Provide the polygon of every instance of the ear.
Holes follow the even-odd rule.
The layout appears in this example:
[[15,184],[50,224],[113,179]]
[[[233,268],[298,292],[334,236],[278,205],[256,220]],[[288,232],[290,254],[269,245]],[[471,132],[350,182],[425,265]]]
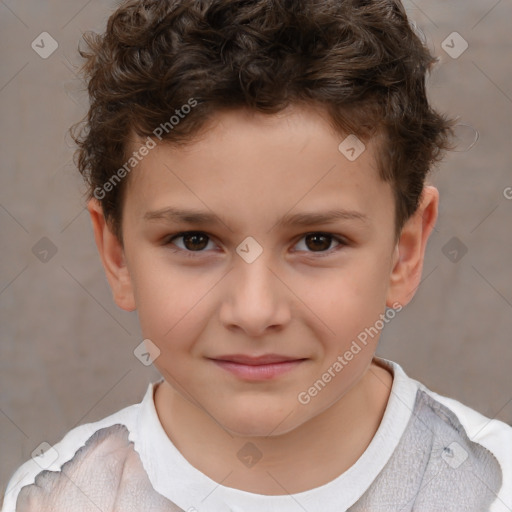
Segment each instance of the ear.
[[133,291],[132,281],[127,266],[123,248],[120,242],[117,238],[111,231],[105,219],[101,205],[97,199],[93,198],[89,200],[87,207],[92,222],[96,244],[105,270],[106,276],[113,294],[114,301],[120,308],[128,311],[132,311],[136,309],[135,298]]
[[412,299],[420,283],[427,240],[436,222],[438,213],[439,193],[434,186],[425,186],[421,195],[419,205],[415,213],[407,220],[402,229],[399,240],[394,250],[393,261],[393,267],[391,272],[386,305],[392,307],[398,303],[404,306]]

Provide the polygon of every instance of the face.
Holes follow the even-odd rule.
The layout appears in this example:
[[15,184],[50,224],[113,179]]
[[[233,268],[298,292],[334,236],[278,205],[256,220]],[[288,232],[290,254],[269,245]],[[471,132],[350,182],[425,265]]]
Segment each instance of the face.
[[[337,148],[345,137],[333,132],[320,112],[293,107],[272,117],[240,110],[218,114],[204,137],[187,147],[156,146],[131,173],[123,210],[124,255],[132,293],[144,337],[150,339],[161,351],[154,363],[173,389],[236,435],[277,435],[302,425],[338,401],[364,374],[374,354],[378,337],[371,338],[337,373],[332,367],[365,329],[375,325],[391,301],[389,294],[390,275],[394,262],[394,201],[391,186],[378,177],[372,141],[355,161],[351,161]],[[314,396],[307,392],[330,367],[335,376]]]

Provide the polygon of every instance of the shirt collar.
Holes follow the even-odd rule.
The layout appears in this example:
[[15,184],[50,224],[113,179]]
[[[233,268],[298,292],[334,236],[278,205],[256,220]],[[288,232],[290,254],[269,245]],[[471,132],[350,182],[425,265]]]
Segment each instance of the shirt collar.
[[156,385],[163,380],[150,384],[140,405],[136,426],[130,437],[155,490],[173,502],[185,511],[191,510],[215,512],[260,512],[264,510],[270,512],[300,512],[320,509],[324,512],[338,512],[351,506],[363,495],[391,457],[407,426],[413,410],[419,383],[407,376],[399,364],[381,357],[374,357],[375,362],[389,369],[394,376],[390,395],[383,418],[373,439],[359,459],[345,472],[326,484],[301,493],[273,496],[252,493],[224,486],[214,481],[190,464],[177,449],[165,432],[158,418],[153,398]]

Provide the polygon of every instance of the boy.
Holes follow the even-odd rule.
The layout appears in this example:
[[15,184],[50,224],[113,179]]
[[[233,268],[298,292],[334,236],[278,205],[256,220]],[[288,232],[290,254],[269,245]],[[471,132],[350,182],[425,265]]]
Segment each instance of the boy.
[[315,511],[512,511],[512,428],[434,392],[407,376],[397,363],[374,356],[381,329],[411,300],[420,281],[426,242],[437,218],[438,190],[425,184],[426,173],[448,147],[453,122],[431,109],[426,98],[425,75],[434,60],[411,29],[401,3],[393,0],[250,0],[141,0],[124,2],[110,18],[104,37],[90,37],[85,56],[91,105],[84,129],[76,135],[79,168],[89,184],[89,209],[99,252],[117,306],[138,313],[148,352],[164,379],[149,386],[143,401],[99,421],[74,428],[46,454],[29,461],[14,474],[6,492],[2,511]]

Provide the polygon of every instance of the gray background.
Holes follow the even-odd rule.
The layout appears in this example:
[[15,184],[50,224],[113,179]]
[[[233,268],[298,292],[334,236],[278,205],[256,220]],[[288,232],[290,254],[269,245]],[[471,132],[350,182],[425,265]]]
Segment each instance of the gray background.
[[[77,43],[84,30],[102,31],[114,1],[7,0],[0,2],[1,71],[0,82],[1,134],[0,236],[1,251],[0,292],[1,310],[0,494],[13,471],[43,441],[53,444],[75,425],[99,419],[142,398],[148,382],[159,377],[155,369],[144,367],[132,353],[142,339],[135,313],[126,313],[115,306],[100,262],[83,196],[84,187],[72,161],[73,144],[65,131],[84,114],[87,100],[75,73]],[[429,80],[431,101],[441,110],[456,116],[479,133],[479,141],[468,151],[470,127],[461,135],[459,151],[449,154],[430,179],[441,191],[440,217],[427,251],[423,280],[413,301],[385,328],[377,354],[398,361],[409,374],[437,392],[455,398],[485,414],[512,423],[511,349],[512,309],[511,234],[512,202],[503,192],[512,186],[512,102],[511,37],[512,0],[469,1],[420,0],[404,4],[440,61]],[[58,42],[58,48],[47,60],[40,57],[30,45],[45,30]],[[467,50],[457,58],[450,57],[440,45],[455,30],[470,44]],[[40,253],[51,246],[42,237],[49,239],[58,252]]]

